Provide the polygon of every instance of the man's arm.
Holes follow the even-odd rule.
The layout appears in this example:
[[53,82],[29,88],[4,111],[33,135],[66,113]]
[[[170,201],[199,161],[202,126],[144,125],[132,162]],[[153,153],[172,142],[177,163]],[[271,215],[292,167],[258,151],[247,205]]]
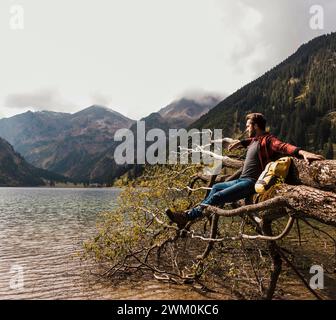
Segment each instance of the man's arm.
[[286,155],[294,156],[298,156],[301,149],[301,148],[295,146],[288,143],[283,142],[276,137],[272,135],[269,141],[269,146],[273,152],[274,152]]
[[277,138],[273,136],[270,141],[270,148],[275,152],[281,153],[281,154],[293,156],[298,156],[296,157],[302,156],[304,159],[308,164],[312,161],[317,160],[323,160],[324,158],[323,156],[308,152],[308,151],[303,150],[300,148],[292,145],[288,143],[285,143],[281,141]]
[[229,145],[228,147],[228,151],[234,150],[240,148],[245,147],[245,148],[251,143],[252,139],[253,138],[249,138],[247,139],[243,139],[245,140],[238,141]]

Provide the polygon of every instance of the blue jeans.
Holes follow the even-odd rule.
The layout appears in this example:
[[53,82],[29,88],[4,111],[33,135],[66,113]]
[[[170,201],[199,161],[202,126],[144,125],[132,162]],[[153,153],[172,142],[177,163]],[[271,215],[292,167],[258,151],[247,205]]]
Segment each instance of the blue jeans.
[[[247,178],[239,178],[239,179],[231,181],[220,183],[213,185],[212,189],[208,196],[200,203],[215,206],[220,206],[226,203],[234,202],[240,199],[248,197],[255,193],[254,185],[255,187],[255,180]],[[190,220],[192,220],[202,216],[202,209],[199,207],[195,207],[189,211],[188,215]]]

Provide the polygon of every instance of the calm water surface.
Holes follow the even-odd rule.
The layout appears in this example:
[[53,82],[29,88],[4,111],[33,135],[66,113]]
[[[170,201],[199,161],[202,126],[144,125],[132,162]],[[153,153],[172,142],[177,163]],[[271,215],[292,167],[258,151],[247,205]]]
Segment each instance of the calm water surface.
[[67,188],[63,189],[33,188],[0,188],[0,299],[173,299],[199,299],[203,297],[185,288],[160,283],[156,281],[148,282],[143,286],[129,284],[118,288],[113,287],[106,281],[98,281],[96,277],[88,276],[88,271],[94,267],[83,262],[78,258],[78,253],[82,248],[82,242],[94,234],[97,220],[100,212],[109,210],[116,206],[116,199],[121,189],[85,189]]

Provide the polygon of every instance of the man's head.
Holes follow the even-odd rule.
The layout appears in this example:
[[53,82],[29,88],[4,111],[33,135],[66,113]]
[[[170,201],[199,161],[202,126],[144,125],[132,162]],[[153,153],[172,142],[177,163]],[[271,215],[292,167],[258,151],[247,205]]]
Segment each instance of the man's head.
[[246,116],[246,121],[247,119],[246,126],[246,131],[251,138],[257,136],[255,135],[259,135],[265,131],[266,125],[266,120],[263,114],[259,113],[251,113]]

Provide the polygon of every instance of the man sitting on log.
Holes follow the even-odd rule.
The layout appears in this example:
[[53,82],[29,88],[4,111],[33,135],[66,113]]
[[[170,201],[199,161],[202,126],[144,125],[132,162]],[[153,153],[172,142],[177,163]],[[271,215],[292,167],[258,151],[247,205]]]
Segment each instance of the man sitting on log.
[[[255,193],[255,183],[267,164],[268,163],[277,159],[282,155],[301,157],[307,162],[324,159],[321,155],[317,155],[300,149],[300,148],[281,141],[271,134],[265,131],[266,125],[266,118],[260,113],[247,114],[246,131],[248,134],[249,138],[229,145],[228,151],[243,147],[247,148],[246,159],[239,179],[215,184],[212,188],[210,194],[200,203],[206,205],[219,206],[249,197]],[[188,221],[203,217],[202,206],[198,206],[188,211],[180,212],[173,212],[169,209],[165,210],[167,215],[171,221],[177,223],[178,227],[182,229]]]

